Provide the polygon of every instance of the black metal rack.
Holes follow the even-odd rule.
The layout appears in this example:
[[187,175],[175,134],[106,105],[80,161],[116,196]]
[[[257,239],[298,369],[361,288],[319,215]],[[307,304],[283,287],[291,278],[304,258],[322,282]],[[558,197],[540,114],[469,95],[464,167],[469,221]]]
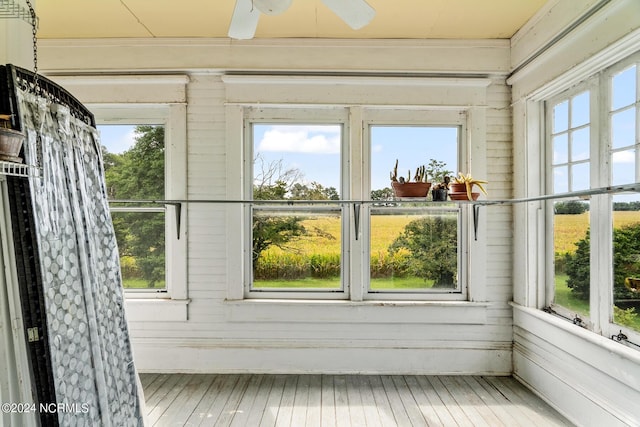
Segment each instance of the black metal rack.
[[0,100],[0,114],[8,114],[12,116],[12,129],[22,131],[21,117],[17,100],[16,91],[18,89],[34,93],[47,99],[53,103],[64,105],[69,108],[71,115],[94,127],[95,127],[95,119],[93,114],[78,100],[65,89],[47,78],[23,68],[14,65],[8,64],[0,67],[0,77],[1,81],[0,85],[6,90],[6,95],[3,95]]
[[[0,165],[0,173],[6,175],[10,205],[11,222],[22,314],[25,327],[24,335],[27,343],[35,403],[51,404],[56,402],[44,298],[43,278],[41,273],[38,242],[35,225],[30,185],[27,177],[32,175],[30,171],[22,168],[33,168],[33,166],[9,163],[6,168]],[[19,90],[33,93],[54,103],[66,105],[73,116],[94,127],[95,123],[93,114],[74,97],[63,88],[46,78],[30,71],[13,65],[0,66],[0,114],[10,115],[11,129],[24,132],[18,97]],[[41,425],[54,426],[59,425],[56,413],[39,412]],[[10,173],[14,169],[20,173]],[[21,156],[24,158],[24,146]]]

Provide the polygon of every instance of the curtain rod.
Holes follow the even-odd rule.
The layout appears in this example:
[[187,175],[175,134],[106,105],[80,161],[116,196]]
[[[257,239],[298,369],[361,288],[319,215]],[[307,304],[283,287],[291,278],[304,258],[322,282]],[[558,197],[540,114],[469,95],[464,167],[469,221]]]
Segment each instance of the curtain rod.
[[450,203],[482,205],[505,205],[550,200],[556,200],[582,198],[595,195],[624,193],[629,192],[640,192],[640,182],[630,184],[602,187],[586,190],[537,196],[524,198],[465,201],[455,201],[439,202],[429,201],[422,198],[379,200],[253,200],[231,199],[148,199],[144,200],[118,199],[109,200],[109,203],[130,204],[162,204],[166,205],[185,204],[243,204],[266,205],[303,205],[316,204],[320,205],[343,204],[374,204],[378,205],[402,203],[416,203],[432,205],[440,205]]

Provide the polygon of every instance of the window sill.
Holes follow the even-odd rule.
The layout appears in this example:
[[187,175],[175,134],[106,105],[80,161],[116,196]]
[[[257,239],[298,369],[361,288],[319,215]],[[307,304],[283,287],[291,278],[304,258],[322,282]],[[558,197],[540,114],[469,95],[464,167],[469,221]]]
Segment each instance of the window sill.
[[[597,333],[574,324],[569,320],[534,308],[522,306],[516,303],[510,303],[514,310],[514,324],[518,327],[524,329],[529,333],[542,337],[558,347],[575,353],[576,357],[581,357],[582,361],[587,361],[593,357],[596,351],[594,348],[600,349],[609,356],[613,355],[633,361],[636,366],[640,366],[640,352],[636,350]],[[599,366],[597,362],[593,366]]]
[[227,320],[231,322],[299,322],[346,323],[382,323],[389,324],[398,323],[421,324],[485,324],[487,320],[487,311],[489,303],[450,301],[368,301],[363,302],[318,300],[282,300],[247,299],[243,300],[229,300],[225,301]]
[[170,322],[180,322],[187,321],[188,317],[187,307],[191,299],[178,300],[168,299],[126,299],[125,302],[126,315],[129,322],[163,321]]

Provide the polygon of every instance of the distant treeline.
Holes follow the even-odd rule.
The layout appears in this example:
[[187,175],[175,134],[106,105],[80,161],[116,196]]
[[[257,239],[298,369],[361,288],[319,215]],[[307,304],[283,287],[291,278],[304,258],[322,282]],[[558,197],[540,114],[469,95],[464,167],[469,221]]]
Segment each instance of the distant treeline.
[[[556,202],[554,205],[555,214],[580,214],[589,211],[589,203],[578,201],[567,201],[565,202]],[[640,201],[636,201],[632,202],[613,202],[613,211],[640,211]]]
[[613,210],[616,211],[636,211],[640,210],[640,201],[636,201],[632,202],[614,202],[613,205]]

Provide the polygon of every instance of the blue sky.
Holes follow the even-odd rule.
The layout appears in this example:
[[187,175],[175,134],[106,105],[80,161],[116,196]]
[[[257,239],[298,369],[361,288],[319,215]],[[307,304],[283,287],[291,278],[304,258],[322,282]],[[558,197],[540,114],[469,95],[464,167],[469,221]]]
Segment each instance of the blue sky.
[[[283,170],[294,168],[303,172],[303,180],[307,183],[315,181],[326,187],[334,187],[338,190],[340,185],[341,133],[341,125],[298,125],[254,124],[254,157],[258,155],[268,164],[282,160]],[[393,126],[373,126],[371,130],[371,171],[372,189],[380,189],[390,186],[389,172],[393,169],[396,158],[399,163],[399,175],[406,176],[409,168],[413,174],[418,166],[426,165],[431,158],[447,162],[447,169],[457,173],[457,127]]]
[[98,129],[100,134],[101,144],[106,147],[109,152],[121,154],[133,146],[135,142],[135,125],[98,125]]
[[[254,158],[258,153],[266,165],[281,160],[283,170],[296,169],[302,172],[302,178],[305,183],[317,182],[326,187],[334,187],[340,191],[341,151],[341,126],[332,124],[318,125],[254,124]],[[457,174],[459,170],[457,145],[458,127],[400,126],[373,126],[370,130],[371,171],[363,170],[365,174],[370,172],[372,190],[390,187],[389,174],[398,158],[399,165],[398,174],[406,177],[408,169],[413,174],[417,166],[429,164],[430,159],[445,161],[447,169]],[[555,192],[569,191],[568,184],[569,173],[572,173],[573,190],[587,189],[589,185],[589,164],[579,162],[590,158],[589,147],[589,92],[584,92],[573,96],[569,101],[553,106],[553,131],[556,135],[552,142],[554,173]],[[634,65],[614,76],[612,83],[611,117],[612,129],[612,181],[613,185],[637,182],[635,174],[637,153],[634,145],[637,141],[635,96],[636,92],[636,69]],[[111,152],[122,153],[135,143],[134,125],[100,125],[101,143]],[[639,200],[640,195],[624,195],[625,199]],[[572,163],[570,172],[567,162]]]
[[[589,164],[579,162],[590,159],[590,137],[589,92],[585,91],[574,96],[569,100],[553,106],[553,138],[552,147],[554,168],[554,192],[560,193],[572,190],[583,190],[589,188]],[[636,183],[636,161],[637,155],[635,146],[638,136],[636,132],[636,67],[632,66],[615,75],[612,81],[611,118],[612,174],[612,185]],[[628,201],[640,199],[639,194],[616,195],[617,200],[623,199]],[[573,185],[569,188],[570,176]],[[569,168],[568,163],[572,163]]]

